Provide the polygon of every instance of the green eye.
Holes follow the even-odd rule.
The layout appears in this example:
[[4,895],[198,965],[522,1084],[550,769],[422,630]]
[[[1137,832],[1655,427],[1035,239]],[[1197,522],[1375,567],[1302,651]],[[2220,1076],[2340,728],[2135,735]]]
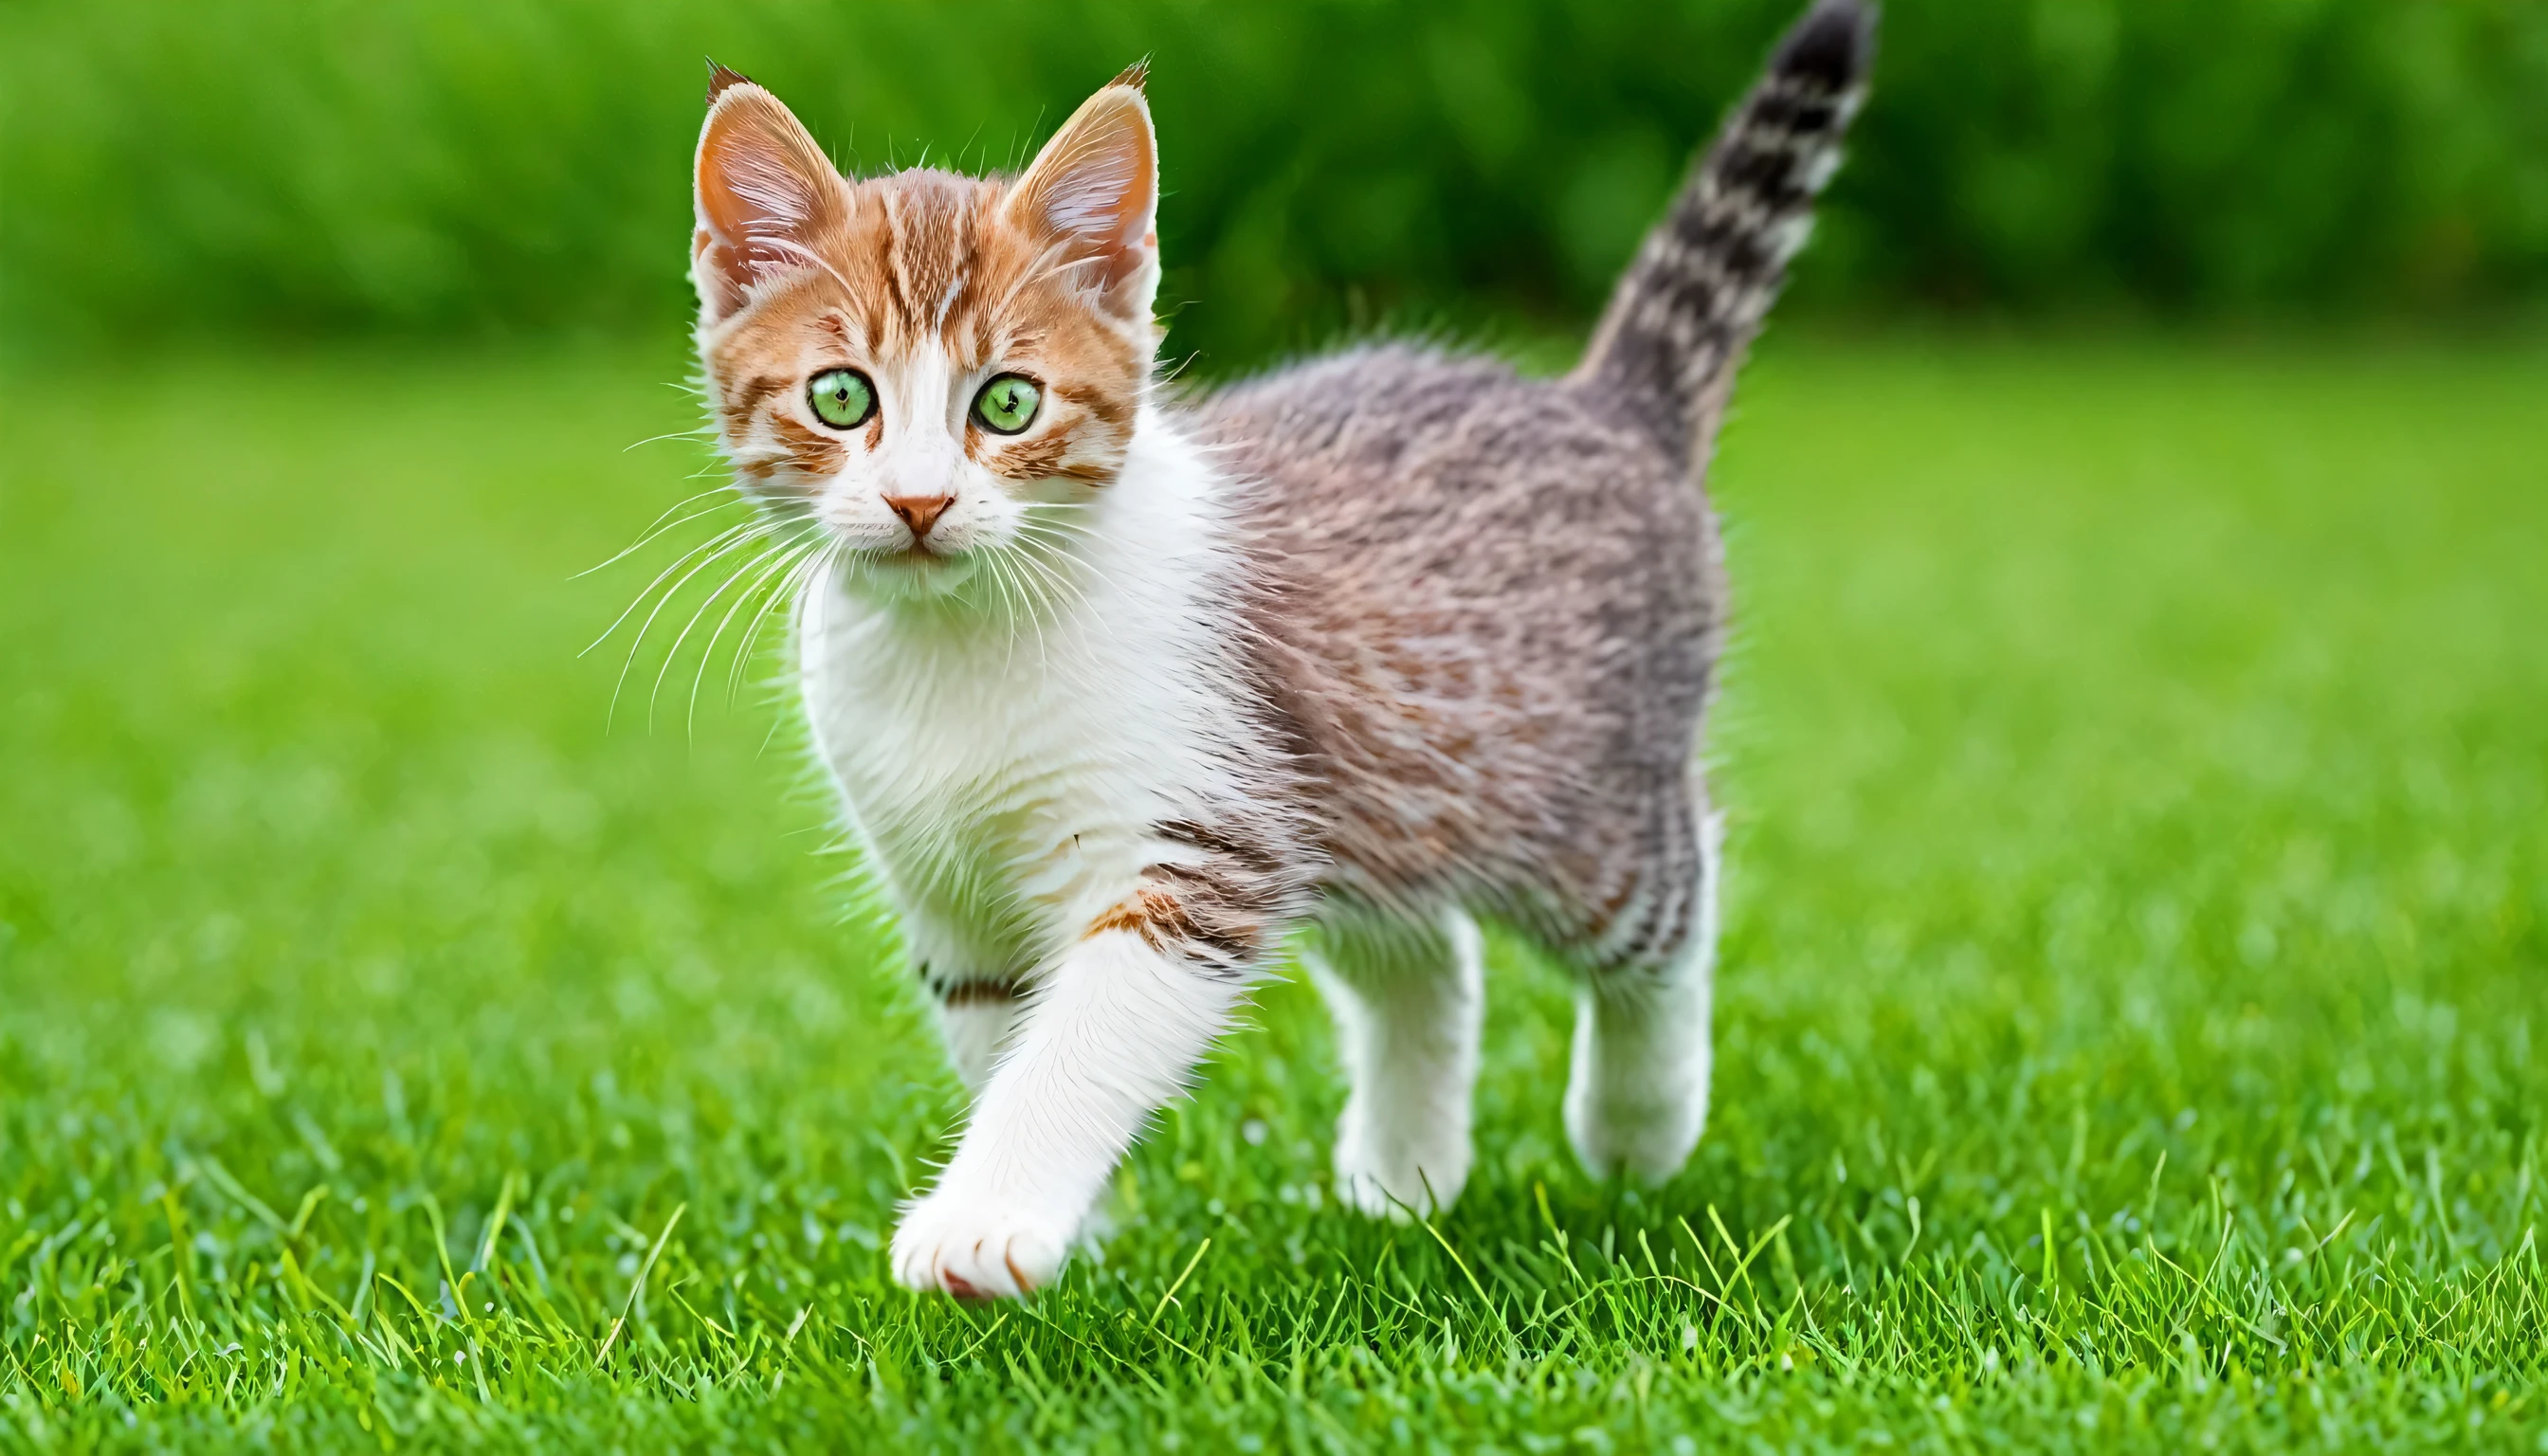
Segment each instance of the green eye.
[[1037,384],[1021,375],[1006,374],[989,381],[978,394],[973,407],[974,416],[987,428],[1002,435],[1020,433],[1034,420],[1040,405],[1041,393]]
[[874,412],[874,400],[871,386],[865,377],[854,370],[836,369],[819,373],[808,382],[808,404],[821,422],[836,428],[849,429],[864,423]]

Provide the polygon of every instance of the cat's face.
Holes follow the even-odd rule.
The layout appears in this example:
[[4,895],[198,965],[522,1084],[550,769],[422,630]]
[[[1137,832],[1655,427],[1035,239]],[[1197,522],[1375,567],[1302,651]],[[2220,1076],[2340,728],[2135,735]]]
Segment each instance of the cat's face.
[[1073,513],[1108,487],[1121,468],[1156,354],[1155,150],[1138,67],[1085,102],[1021,177],[977,179],[924,168],[854,182],[842,177],[784,106],[757,85],[720,70],[696,156],[691,274],[702,304],[698,337],[719,438],[745,491],[780,517],[818,532],[854,587],[889,596],[944,596],[987,567],[1070,549]]

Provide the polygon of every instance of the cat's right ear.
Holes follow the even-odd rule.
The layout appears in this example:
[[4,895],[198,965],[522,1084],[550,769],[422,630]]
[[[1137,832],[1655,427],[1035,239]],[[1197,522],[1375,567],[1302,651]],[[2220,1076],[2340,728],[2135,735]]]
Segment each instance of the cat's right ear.
[[807,131],[774,95],[740,74],[712,63],[709,106],[695,155],[692,277],[700,299],[703,324],[723,320],[744,306],[754,285],[778,273],[819,265],[812,241],[840,220],[845,204],[845,182]]

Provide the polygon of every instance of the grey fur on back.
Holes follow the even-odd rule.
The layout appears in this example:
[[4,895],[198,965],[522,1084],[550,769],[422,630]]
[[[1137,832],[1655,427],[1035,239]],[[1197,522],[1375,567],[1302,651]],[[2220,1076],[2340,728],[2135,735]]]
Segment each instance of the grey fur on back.
[[1230,388],[1195,407],[1200,425],[1255,488],[1248,503],[1261,579],[1254,623],[1262,680],[1299,759],[1307,821],[1322,827],[1329,892],[1407,915],[1457,902],[1515,922],[1587,971],[1654,964],[1693,932],[1704,790],[1692,761],[1722,638],[1726,607],[1718,536],[1699,479],[1741,354],[1774,298],[1857,98],[1870,49],[1871,11],[1852,0],[1825,0],[1793,28],[1625,274],[1581,366],[1562,380],[1528,380],[1500,362],[1405,346],[1362,347]]

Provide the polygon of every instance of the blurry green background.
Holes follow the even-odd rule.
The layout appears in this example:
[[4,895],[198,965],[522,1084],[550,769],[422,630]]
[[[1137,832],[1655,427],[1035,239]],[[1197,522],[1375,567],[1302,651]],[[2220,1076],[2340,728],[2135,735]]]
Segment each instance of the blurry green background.
[[974,1312],[892,1288],[879,1248],[961,1109],[891,939],[856,918],[769,620],[720,621],[715,571],[581,661],[575,653],[729,512],[576,580],[719,474],[685,393],[687,170],[709,53],[771,83],[852,167],[1017,160],[1092,87],[1146,54],[1163,141],[1169,354],[1210,380],[1371,328],[1435,329],[1563,360],[1683,165],[1791,14],[1791,4],[962,4],[0,0],[0,1449],[615,1446],[620,1449],[1407,1449],[1418,1437],[1569,1449],[2243,1450],[2547,1449],[2548,723],[2548,0],[1899,0],[1887,15],[1875,96],[1708,480],[1727,524],[1739,629],[1709,747],[1732,830],[1713,1126],[1685,1174],[1644,1194],[1585,1179],[1558,1125],[1568,988],[1515,945],[1497,942],[1477,1176],[1438,1231],[1346,1217],[1324,1190],[1341,1085],[1313,991],[1284,979],[1117,1180],[1114,1236],[1028,1311]]
[[[1796,8],[1786,0],[1235,5],[1189,0],[921,5],[693,0],[455,5],[418,0],[12,0],[0,9],[0,325],[16,343],[248,330],[285,335],[661,329],[682,317],[687,166],[709,53],[775,88],[848,166],[1013,164],[1088,91],[1136,57],[1150,56],[1168,195],[1162,218],[1176,351],[1219,373],[1372,324],[1572,323],[1590,314],[1696,144]],[[1799,315],[1961,311],[2496,316],[2548,290],[2548,5],[2523,0],[1902,0],[1886,16],[1880,82],[1791,306]]]

